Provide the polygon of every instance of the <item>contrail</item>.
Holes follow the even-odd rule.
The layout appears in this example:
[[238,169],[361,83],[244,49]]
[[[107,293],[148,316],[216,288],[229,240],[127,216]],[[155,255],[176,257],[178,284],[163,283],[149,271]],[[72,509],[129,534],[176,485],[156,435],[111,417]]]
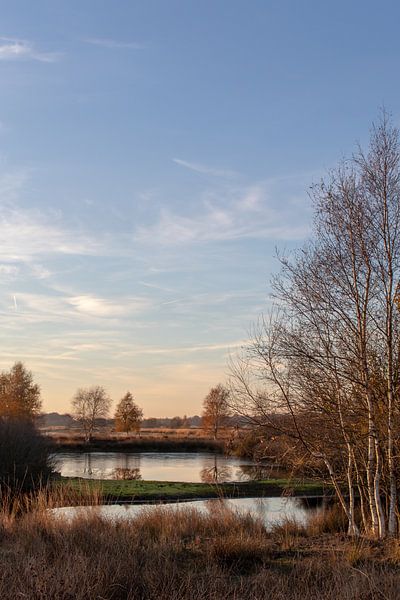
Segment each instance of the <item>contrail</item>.
[[14,294],[13,298],[14,302],[14,308],[16,312],[18,310],[17,299],[16,301],[16,297]]

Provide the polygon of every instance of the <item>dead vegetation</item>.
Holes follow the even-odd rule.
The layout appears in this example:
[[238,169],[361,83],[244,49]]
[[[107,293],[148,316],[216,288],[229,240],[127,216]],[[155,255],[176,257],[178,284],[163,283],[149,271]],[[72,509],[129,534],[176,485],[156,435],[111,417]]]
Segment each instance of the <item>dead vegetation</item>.
[[[248,516],[239,516],[223,508],[207,515],[191,510],[176,512],[152,509],[128,521],[110,521],[100,517],[95,510],[69,521],[57,518],[47,511],[47,500],[43,497],[31,512],[21,517],[4,511],[0,520],[0,597],[6,600],[11,598],[88,600],[95,599],[132,600],[239,599],[260,600],[264,598],[292,600],[303,599],[398,599],[400,555],[397,544],[363,539],[353,541],[341,533],[323,533],[322,517],[307,527],[289,521],[266,532],[262,523]],[[328,520],[331,527],[336,517],[330,515]]]

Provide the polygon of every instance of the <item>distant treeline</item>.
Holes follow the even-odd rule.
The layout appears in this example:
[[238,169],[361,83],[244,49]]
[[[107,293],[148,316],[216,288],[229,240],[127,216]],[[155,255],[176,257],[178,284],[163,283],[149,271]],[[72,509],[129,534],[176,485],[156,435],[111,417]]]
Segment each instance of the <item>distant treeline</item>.
[[[141,426],[143,428],[172,428],[170,429],[180,428],[201,427],[201,417],[197,415],[191,417],[151,418],[143,419]],[[44,413],[37,417],[37,423],[39,427],[50,427],[61,426],[69,428],[73,428],[80,427],[80,423],[70,414],[60,414],[56,412],[49,413]],[[115,423],[114,419],[108,419],[102,418],[96,420],[96,425],[100,427],[113,427]]]
[[[202,426],[202,418],[198,415],[192,416],[166,418],[144,418],[141,424],[141,428],[168,428],[172,429],[187,428],[196,428]],[[36,418],[37,425],[42,428],[47,427],[56,427],[77,428],[81,425],[69,414],[60,414],[55,411],[50,413],[43,413]],[[97,427],[114,427],[115,422],[114,419],[98,419],[96,423]],[[243,419],[236,417],[230,417],[227,425],[233,427],[240,426]]]

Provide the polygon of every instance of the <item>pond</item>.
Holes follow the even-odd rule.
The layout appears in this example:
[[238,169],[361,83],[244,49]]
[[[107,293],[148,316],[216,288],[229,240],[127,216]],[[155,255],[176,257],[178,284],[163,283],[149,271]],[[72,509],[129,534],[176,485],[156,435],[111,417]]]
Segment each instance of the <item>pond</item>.
[[249,460],[209,453],[168,453],[152,452],[142,453],[96,452],[80,453],[55,453],[55,468],[62,476],[87,478],[92,479],[121,479],[161,481],[219,483],[237,481],[247,481],[267,478],[277,474],[272,466],[257,464]]
[[156,510],[169,511],[196,509],[203,513],[216,513],[219,509],[228,508],[238,513],[249,514],[261,520],[267,528],[280,524],[289,519],[302,524],[306,523],[310,516],[323,509],[323,505],[312,499],[302,498],[264,498],[218,499],[213,499],[198,501],[193,501],[156,505],[107,505],[92,507],[83,506],[77,507],[65,507],[50,510],[58,518],[70,520],[76,517],[91,514],[97,514],[113,520],[128,519]]

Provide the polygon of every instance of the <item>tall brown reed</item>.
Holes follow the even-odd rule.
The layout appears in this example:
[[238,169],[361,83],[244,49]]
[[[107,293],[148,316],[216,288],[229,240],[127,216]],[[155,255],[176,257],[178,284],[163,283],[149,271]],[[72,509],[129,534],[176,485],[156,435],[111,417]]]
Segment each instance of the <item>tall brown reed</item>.
[[[168,600],[242,600],[283,599],[288,600],[353,599],[398,598],[400,575],[394,553],[390,562],[384,550],[372,546],[368,552],[360,547],[359,556],[355,555],[350,542],[341,534],[321,534],[315,538],[303,527],[287,522],[285,527],[268,532],[261,522],[247,515],[239,516],[221,506],[208,514],[202,514],[186,506],[178,511],[168,507],[156,508],[150,507],[138,516],[126,521],[105,519],[94,509],[70,519],[58,517],[50,509],[59,503],[60,497],[52,498],[44,492],[30,505],[31,511],[14,517],[3,511],[0,516],[0,598],[7,600],[16,598],[82,600]],[[294,542],[288,545],[288,535]]]

